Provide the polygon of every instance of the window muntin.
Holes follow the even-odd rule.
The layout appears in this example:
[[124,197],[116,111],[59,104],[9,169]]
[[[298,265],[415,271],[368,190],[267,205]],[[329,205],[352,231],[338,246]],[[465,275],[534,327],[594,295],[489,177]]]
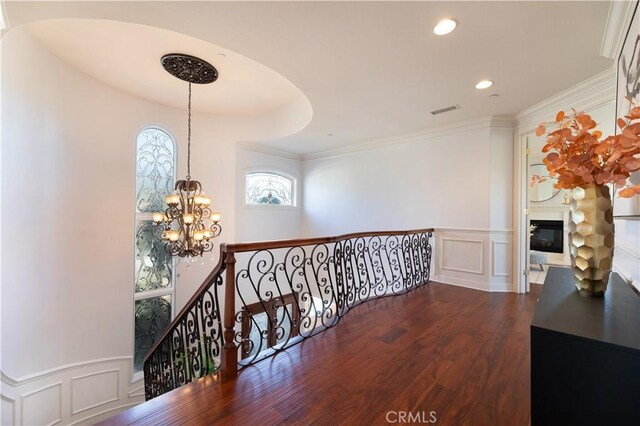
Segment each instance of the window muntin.
[[246,204],[257,205],[276,205],[295,206],[294,195],[294,180],[286,176],[280,174],[268,172],[254,172],[246,174],[245,199]]
[[164,130],[154,127],[148,127],[139,132],[136,141],[136,170],[134,260],[135,265],[134,278],[134,340],[133,345],[135,378],[142,370],[145,355],[173,318],[174,282],[174,264],[172,258],[165,250],[159,229],[153,225],[151,213],[167,209],[164,199],[172,191],[175,183],[175,144],[173,138]]

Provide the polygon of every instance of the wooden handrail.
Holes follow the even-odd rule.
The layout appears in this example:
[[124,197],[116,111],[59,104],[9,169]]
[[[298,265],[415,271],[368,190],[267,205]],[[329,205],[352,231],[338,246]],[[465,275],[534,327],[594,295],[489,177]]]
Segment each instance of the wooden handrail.
[[434,228],[428,228],[424,229],[399,231],[384,231],[362,232],[346,234],[337,236],[325,237],[318,237],[299,239],[275,240],[260,242],[224,244],[226,251],[235,253],[262,250],[304,246],[320,244],[332,243],[349,239],[364,237],[386,236],[399,235],[405,235],[434,232]]

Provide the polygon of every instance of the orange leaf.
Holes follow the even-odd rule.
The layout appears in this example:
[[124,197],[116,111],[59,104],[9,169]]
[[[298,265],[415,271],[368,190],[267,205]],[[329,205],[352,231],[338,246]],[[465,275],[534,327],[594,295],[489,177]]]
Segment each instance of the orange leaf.
[[556,116],[556,122],[560,122],[564,119],[565,115],[564,111],[559,111]]
[[625,185],[627,178],[627,176],[623,175],[618,175],[616,176],[615,177],[615,182],[618,187],[622,187]]
[[545,132],[546,130],[544,125],[539,125],[535,133],[537,137],[542,136]]
[[602,133],[599,131],[597,130],[593,132],[593,136],[599,139],[600,138],[602,137]]
[[627,127],[623,130],[622,134],[626,137],[632,140],[634,140],[636,139],[636,135],[634,133],[631,128]]
[[627,118],[631,120],[635,120],[639,118],[640,118],[640,107],[635,107],[630,110],[629,115],[625,116]]
[[628,187],[623,189],[618,192],[620,198],[630,198],[636,195],[636,192],[634,188],[632,187]]
[[617,124],[620,129],[624,128],[626,124],[624,120],[625,119],[619,118],[618,117]]
[[624,165],[627,170],[631,172],[636,171],[640,169],[640,158],[636,158],[632,157],[630,159],[626,161]]

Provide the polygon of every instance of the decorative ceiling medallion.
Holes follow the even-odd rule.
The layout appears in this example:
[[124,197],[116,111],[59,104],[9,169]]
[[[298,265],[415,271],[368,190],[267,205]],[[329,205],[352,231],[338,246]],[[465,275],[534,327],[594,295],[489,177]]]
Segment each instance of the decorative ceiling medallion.
[[196,84],[208,84],[217,80],[218,76],[218,71],[214,66],[204,60],[190,55],[173,53],[165,55],[161,58],[161,62],[166,71],[178,78],[185,81]]

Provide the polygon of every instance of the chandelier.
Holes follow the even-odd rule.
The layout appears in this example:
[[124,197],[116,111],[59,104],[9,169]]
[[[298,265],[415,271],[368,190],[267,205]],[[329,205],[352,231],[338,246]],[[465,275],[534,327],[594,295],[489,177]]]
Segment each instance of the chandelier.
[[211,199],[203,193],[201,182],[191,179],[190,170],[191,148],[191,93],[192,83],[199,84],[208,84],[214,82],[218,76],[217,69],[204,60],[185,54],[169,54],[162,57],[161,62],[166,71],[176,77],[189,83],[188,90],[188,123],[187,170],[186,179],[177,181],[174,192],[164,197],[168,208],[163,212],[156,212],[152,214],[153,222],[162,229],[162,239],[166,241],[166,250],[172,255],[182,257],[192,257],[199,256],[213,249],[213,239],[221,234],[222,229],[219,223],[221,216],[219,212],[214,212],[210,209]]

